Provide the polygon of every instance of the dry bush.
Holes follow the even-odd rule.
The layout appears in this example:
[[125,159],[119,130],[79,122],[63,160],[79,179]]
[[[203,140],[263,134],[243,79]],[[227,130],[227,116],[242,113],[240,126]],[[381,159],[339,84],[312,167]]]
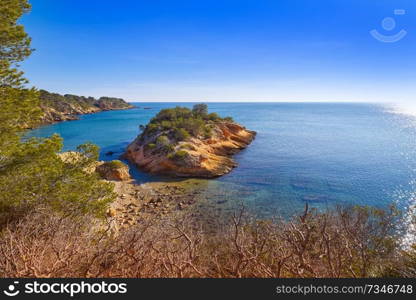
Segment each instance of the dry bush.
[[0,277],[179,277],[267,277],[271,278],[286,277],[362,277],[377,276],[381,274],[380,266],[396,262],[400,253],[398,240],[394,226],[397,216],[394,211],[385,212],[362,208],[340,208],[335,211],[321,214],[306,208],[304,214],[287,222],[252,220],[241,210],[224,223],[218,222],[209,226],[191,215],[172,220],[153,220],[136,225],[116,236],[112,234],[110,224],[93,225],[90,218],[71,219],[38,212],[32,214],[17,222],[9,224],[3,231],[0,243]]

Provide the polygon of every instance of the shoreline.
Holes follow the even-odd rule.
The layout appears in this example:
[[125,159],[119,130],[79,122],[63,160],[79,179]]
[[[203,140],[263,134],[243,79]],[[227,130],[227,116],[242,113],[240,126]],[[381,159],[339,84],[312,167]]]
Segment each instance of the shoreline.
[[156,182],[138,183],[133,179],[126,181],[110,181],[115,184],[114,191],[117,195],[116,200],[111,204],[107,214],[108,219],[113,223],[116,231],[126,229],[141,222],[155,217],[160,218],[172,217],[181,213],[187,210],[197,202],[202,189],[207,184],[203,180],[197,179],[189,179],[181,181],[167,182]]

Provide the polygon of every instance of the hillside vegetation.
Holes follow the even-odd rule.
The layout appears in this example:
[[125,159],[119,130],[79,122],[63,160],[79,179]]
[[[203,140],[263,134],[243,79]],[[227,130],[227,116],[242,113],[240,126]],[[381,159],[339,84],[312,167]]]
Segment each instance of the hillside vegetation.
[[94,231],[89,218],[75,220],[44,213],[34,213],[28,216],[20,223],[10,224],[0,240],[0,277],[59,277],[182,278],[192,277],[207,278],[305,278],[416,277],[416,248],[402,249],[400,233],[394,225],[400,223],[400,218],[393,210],[385,211],[362,207],[358,208],[342,208],[324,214],[307,208],[304,213],[288,221],[253,220],[242,210],[229,217],[219,218],[217,213],[204,210],[203,214],[209,221],[209,225],[194,212],[171,219],[144,219],[117,235],[102,230]]
[[191,111],[191,109],[184,107],[180,107],[178,106],[174,108],[161,110],[149,123],[145,128],[142,136],[143,138],[154,133],[163,131],[170,135],[172,143],[183,141],[189,139],[190,137],[201,138],[208,138],[212,135],[213,124],[220,122],[233,122],[233,118],[229,117],[222,118],[216,113],[208,113],[208,108],[206,104],[196,104]]
[[[49,98],[42,106],[40,98],[50,94],[28,87],[29,83],[20,69],[20,62],[24,61],[33,51],[30,44],[31,40],[24,27],[17,22],[22,15],[30,11],[30,6],[26,0],[1,0],[0,5],[0,139],[0,229],[10,222],[17,221],[37,208],[47,209],[65,216],[93,215],[103,217],[107,209],[109,203],[115,199],[112,184],[101,180],[98,174],[85,172],[86,168],[98,159],[98,147],[91,144],[79,145],[77,157],[82,157],[72,163],[61,159],[63,140],[57,134],[47,138],[24,138],[25,129],[37,126],[44,113],[45,103],[48,108],[63,103],[54,96]],[[85,104],[89,102],[95,105],[91,98]]]
[[92,113],[109,110],[131,109],[133,106],[128,103],[124,100],[119,98],[103,97],[97,99],[93,97],[87,97],[68,94],[62,95],[55,93],[51,93],[44,90],[40,90],[39,93],[40,104],[43,114],[41,118],[43,124],[48,124],[61,121],[78,119],[79,115]]

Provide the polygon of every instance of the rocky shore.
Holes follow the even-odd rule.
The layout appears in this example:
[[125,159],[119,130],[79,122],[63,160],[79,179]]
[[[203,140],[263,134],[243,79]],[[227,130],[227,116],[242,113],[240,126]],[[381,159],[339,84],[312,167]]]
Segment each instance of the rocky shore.
[[107,213],[108,218],[116,231],[129,227],[150,218],[159,217],[168,217],[175,213],[179,213],[189,207],[196,202],[199,194],[204,185],[203,181],[196,179],[190,179],[181,181],[163,182],[151,182],[139,184],[129,175],[129,170],[128,166],[117,160],[104,162],[99,160],[90,171],[95,171],[105,180],[112,182],[114,185],[114,191],[117,195],[117,199],[112,203]]
[[157,182],[137,184],[133,181],[123,181],[115,182],[115,191],[118,195],[117,199],[111,206],[108,212],[108,216],[116,223],[119,228],[125,228],[131,226],[149,218],[158,217],[167,217],[173,214],[179,213],[196,203],[200,188],[203,186],[203,183],[192,180],[182,182]]

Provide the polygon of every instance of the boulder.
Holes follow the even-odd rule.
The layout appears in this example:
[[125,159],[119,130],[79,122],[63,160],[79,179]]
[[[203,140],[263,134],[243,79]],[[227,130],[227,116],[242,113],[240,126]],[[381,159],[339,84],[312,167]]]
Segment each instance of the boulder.
[[160,150],[155,140],[160,135],[169,133],[163,132],[154,133],[148,137],[145,133],[137,137],[128,147],[124,157],[136,165],[143,170],[153,174],[168,175],[176,177],[188,177],[211,178],[218,177],[230,172],[237,165],[231,156],[248,146],[256,136],[256,132],[248,130],[241,125],[231,122],[220,122],[211,124],[212,130],[212,136],[209,138],[201,138],[193,137],[183,142],[172,142],[170,146],[171,153],[167,154],[165,150]]
[[96,172],[104,179],[114,181],[126,181],[131,179],[129,172],[129,167],[125,164],[118,160],[114,160],[112,161],[108,161],[98,165],[96,168]]

